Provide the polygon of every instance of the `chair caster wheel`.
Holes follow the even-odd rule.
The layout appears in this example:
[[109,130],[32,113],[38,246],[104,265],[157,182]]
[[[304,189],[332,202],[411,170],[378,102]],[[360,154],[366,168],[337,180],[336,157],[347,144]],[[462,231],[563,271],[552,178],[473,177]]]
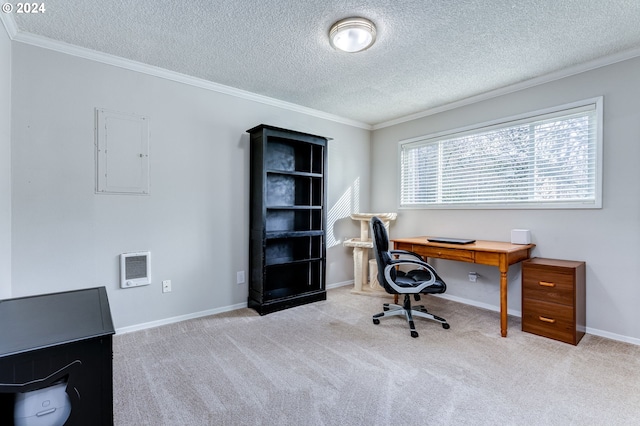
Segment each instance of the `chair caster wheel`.
[[415,331],[411,331],[411,337],[416,338],[420,335],[417,334],[419,333]]
[[444,329],[449,329],[450,327],[451,326],[447,323],[442,323],[443,330]]
[[373,324],[378,325],[380,322],[380,320],[375,318],[373,320]]

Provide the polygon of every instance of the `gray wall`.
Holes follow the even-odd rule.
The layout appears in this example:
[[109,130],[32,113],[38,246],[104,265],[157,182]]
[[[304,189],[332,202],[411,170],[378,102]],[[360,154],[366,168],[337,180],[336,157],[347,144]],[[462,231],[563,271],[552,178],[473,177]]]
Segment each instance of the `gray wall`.
[[0,24],[0,299],[11,297],[11,130],[11,42],[4,28]]
[[[341,239],[358,234],[358,227],[348,217],[358,202],[368,205],[370,131],[364,129],[225,94],[20,43],[13,42],[13,98],[12,105],[13,193],[12,297],[95,286],[106,285],[116,328],[132,327],[246,304],[247,285],[236,285],[236,271],[248,271],[249,150],[247,129],[262,123],[330,137],[328,193],[329,214],[328,285],[352,281],[353,269],[349,251],[341,245]],[[95,195],[94,111],[96,107],[150,117],[150,196]],[[120,290],[118,256],[122,252],[151,250],[152,285]],[[172,279],[173,292],[162,294],[161,280]]]
[[[640,344],[640,310],[637,306],[640,299],[640,263],[638,259],[638,243],[640,235],[640,168],[637,163],[640,156],[640,83],[640,57],[460,108],[374,131],[372,138],[372,209],[385,211],[397,209],[398,189],[398,144],[400,140],[461,127],[602,95],[604,99],[604,162],[603,209],[592,210],[400,210],[398,219],[390,231],[392,236],[437,235],[455,236],[494,240],[509,240],[511,228],[531,229],[535,256],[585,261],[587,268],[587,331]],[[434,262],[448,279],[448,296],[497,310],[499,303],[499,276],[496,268],[440,260]],[[520,266],[510,268],[509,307],[512,313],[519,314],[521,309]],[[479,283],[468,283],[467,273],[473,270],[481,274]]]
[[[338,285],[353,280],[351,251],[341,245],[342,240],[359,234],[358,226],[347,217],[353,211],[397,211],[397,146],[401,140],[604,94],[604,209],[592,210],[401,210],[391,229],[392,236],[431,234],[507,240],[511,228],[530,228],[538,256],[587,261],[587,324],[589,332],[640,343],[640,311],[634,306],[640,295],[636,242],[640,233],[640,202],[638,198],[640,135],[639,85],[640,59],[630,60],[468,106],[371,132],[317,117],[15,42],[0,30],[0,298],[103,285],[107,287],[117,328],[136,326],[236,307],[246,303],[247,285],[235,285],[235,272],[248,268],[248,139],[244,131],[260,122],[332,137],[329,152],[328,203],[328,285]],[[94,110],[99,107],[151,117],[151,196],[95,195]],[[437,265],[449,281],[449,297],[493,309],[498,307],[498,273],[494,268],[437,260]],[[146,287],[123,290],[118,288],[118,253],[137,250],[151,250],[153,283]],[[520,314],[520,267],[510,269],[509,307],[511,313]],[[172,279],[174,292],[161,294],[160,280]],[[479,283],[471,284],[465,277],[471,269],[481,274]]]

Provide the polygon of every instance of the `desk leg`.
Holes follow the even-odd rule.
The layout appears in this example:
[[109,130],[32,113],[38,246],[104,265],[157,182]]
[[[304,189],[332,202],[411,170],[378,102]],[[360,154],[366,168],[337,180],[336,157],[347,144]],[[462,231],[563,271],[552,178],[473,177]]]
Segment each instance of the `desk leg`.
[[508,297],[507,299],[508,283],[507,276],[508,266],[504,267],[500,266],[500,313],[501,335],[503,337],[507,337],[508,320],[507,316],[508,308]]

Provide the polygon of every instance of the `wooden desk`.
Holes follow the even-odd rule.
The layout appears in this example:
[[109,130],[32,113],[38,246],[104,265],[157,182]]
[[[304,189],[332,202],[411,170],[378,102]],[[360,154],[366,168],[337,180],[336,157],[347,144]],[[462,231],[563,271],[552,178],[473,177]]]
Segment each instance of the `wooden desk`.
[[393,239],[395,249],[412,251],[428,259],[433,258],[443,259],[494,266],[498,266],[500,273],[500,320],[502,337],[506,337],[508,328],[507,315],[508,306],[507,301],[507,293],[508,287],[507,274],[509,266],[530,258],[530,251],[536,244],[512,244],[507,242],[487,241],[478,240],[474,243],[464,245],[429,242],[427,237],[420,237]]

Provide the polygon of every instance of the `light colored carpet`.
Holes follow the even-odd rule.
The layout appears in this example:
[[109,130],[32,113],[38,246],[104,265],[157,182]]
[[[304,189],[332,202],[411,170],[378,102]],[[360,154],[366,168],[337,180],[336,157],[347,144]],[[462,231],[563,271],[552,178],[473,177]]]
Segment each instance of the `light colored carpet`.
[[114,414],[116,425],[512,425],[640,425],[640,347],[586,334],[577,347],[521,332],[519,318],[509,318],[509,337],[500,338],[498,313],[428,296],[421,301],[430,311],[447,319],[452,328],[445,330],[436,322],[420,319],[415,320],[420,337],[411,339],[405,319],[398,317],[382,319],[380,325],[372,325],[371,315],[380,311],[383,298],[350,294],[349,286],[328,290],[328,300],[262,316],[246,309],[127,334],[114,336]]

